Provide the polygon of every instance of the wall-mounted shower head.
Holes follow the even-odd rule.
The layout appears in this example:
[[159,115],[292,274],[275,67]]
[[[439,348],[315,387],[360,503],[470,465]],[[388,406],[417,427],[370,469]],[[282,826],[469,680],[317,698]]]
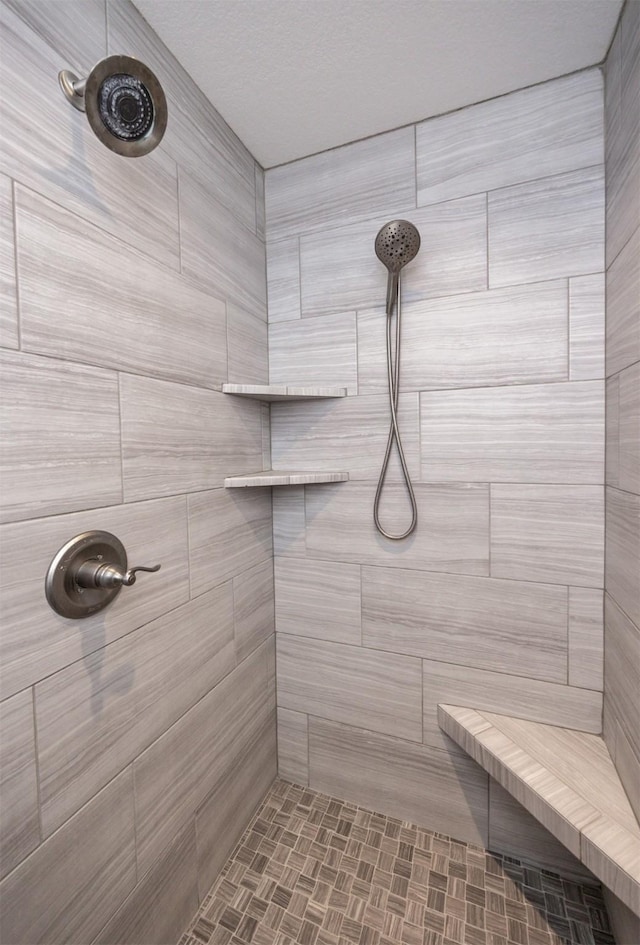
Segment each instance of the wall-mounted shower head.
[[95,65],[84,81],[66,69],[59,73],[60,84],[66,97],[78,110],[86,112],[88,120],[95,134],[108,148],[121,155],[135,157],[146,155],[158,145],[164,134],[167,122],[167,103],[162,87],[153,72],[145,65],[135,58],[120,55],[114,55],[102,60]]
[[419,250],[421,241],[419,232],[413,224],[405,220],[394,220],[383,226],[376,236],[375,245],[376,255],[389,271],[387,295],[387,314],[391,315],[393,304],[397,293],[398,275],[401,269],[415,258]]

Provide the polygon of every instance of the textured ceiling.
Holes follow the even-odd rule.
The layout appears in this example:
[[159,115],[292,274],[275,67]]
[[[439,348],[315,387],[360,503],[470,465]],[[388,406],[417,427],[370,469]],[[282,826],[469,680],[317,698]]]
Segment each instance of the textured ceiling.
[[269,167],[508,92],[600,62],[607,50],[623,0],[135,0],[137,7],[261,164]]

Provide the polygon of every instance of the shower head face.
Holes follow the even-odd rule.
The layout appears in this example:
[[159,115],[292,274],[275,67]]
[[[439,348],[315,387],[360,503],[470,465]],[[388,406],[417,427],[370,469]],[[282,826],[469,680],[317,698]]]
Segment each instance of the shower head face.
[[391,274],[397,274],[406,265],[414,259],[419,250],[421,242],[419,232],[413,224],[405,220],[394,220],[382,227],[375,240],[375,253]]

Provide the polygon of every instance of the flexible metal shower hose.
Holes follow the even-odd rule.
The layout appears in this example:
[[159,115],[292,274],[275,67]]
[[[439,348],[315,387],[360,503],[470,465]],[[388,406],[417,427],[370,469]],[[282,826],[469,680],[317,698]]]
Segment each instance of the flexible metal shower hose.
[[[391,421],[385,454],[377,487],[374,503],[374,521],[377,529],[385,537],[392,540],[401,540],[409,536],[416,529],[418,518],[416,499],[408,470],[398,424],[397,411],[399,396],[401,329],[401,273],[399,273],[395,300],[396,320],[396,333],[395,358],[392,354],[392,311],[387,313],[386,322],[387,372]],[[403,474],[412,509],[412,518],[408,529],[401,534],[395,535],[388,532],[382,527],[379,517],[379,508],[382,491],[387,473],[394,440],[395,440]]]

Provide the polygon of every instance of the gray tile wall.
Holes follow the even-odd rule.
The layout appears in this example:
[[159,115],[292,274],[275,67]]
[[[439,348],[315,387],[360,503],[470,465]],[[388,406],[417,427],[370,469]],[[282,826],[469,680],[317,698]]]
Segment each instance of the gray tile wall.
[[[219,390],[225,380],[264,382],[268,380],[263,171],[127,0],[61,0],[55,4],[2,0],[0,159],[0,356],[3,388],[2,557],[0,856],[1,940],[14,944],[176,942],[275,774],[274,615],[270,492],[225,493],[223,476],[262,468],[264,413],[259,404],[226,397]],[[152,155],[131,161],[108,152],[58,91],[57,74],[64,66],[85,74],[107,51],[137,55],[157,72],[168,94],[170,119],[165,140]],[[61,619],[46,604],[42,587],[48,562],[66,540],[90,527],[114,531],[123,541],[133,564],[163,563],[161,572],[123,592],[109,609],[82,622]]]
[[[273,465],[349,469],[350,483],[274,491],[274,516],[280,772],[284,776],[470,841],[493,844],[518,857],[547,851],[546,866],[576,866],[521,809],[490,796],[488,778],[437,728],[437,702],[474,705],[598,733],[602,725],[604,533],[604,199],[603,80],[597,68],[416,125],[342,148],[266,172],[270,379],[319,383],[329,379],[350,388],[345,401],[271,406]],[[372,504],[388,426],[384,344],[386,272],[373,253],[378,227],[397,216],[414,221],[422,235],[422,251],[404,273],[404,320],[401,410],[408,464],[413,472],[420,519],[417,533],[399,544],[385,540],[373,529]],[[401,528],[410,513],[395,466],[382,498],[382,523]]]
[[[604,736],[635,812],[640,817],[640,579],[640,3],[629,2],[625,5],[607,58],[605,88],[607,268],[606,277],[607,316],[606,321],[606,481],[605,516],[606,547],[604,649]],[[611,905],[615,925],[616,906],[613,899]]]

